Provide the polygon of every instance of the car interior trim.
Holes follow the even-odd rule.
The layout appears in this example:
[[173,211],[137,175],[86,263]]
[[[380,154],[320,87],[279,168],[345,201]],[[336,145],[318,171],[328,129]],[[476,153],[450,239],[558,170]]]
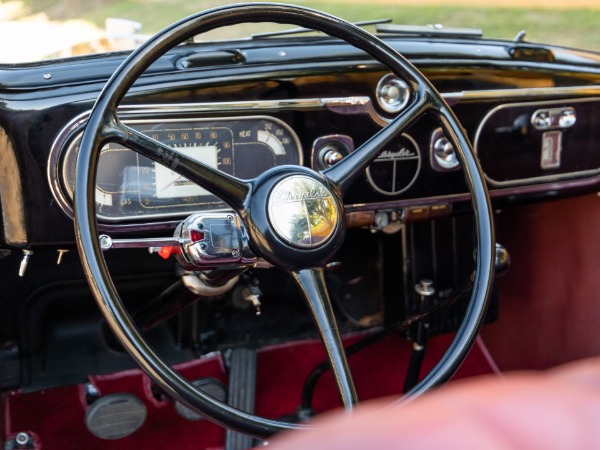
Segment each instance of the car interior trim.
[[162,113],[176,113],[205,114],[228,113],[251,112],[260,109],[267,111],[302,111],[327,110],[341,114],[367,114],[377,125],[384,126],[390,121],[377,113],[370,98],[366,96],[353,96],[351,97],[315,98],[276,100],[260,100],[229,102],[218,102],[153,105],[120,105],[118,109],[120,114],[128,114],[133,113],[139,116],[152,115]]
[[[471,198],[470,193],[466,193],[406,199],[391,200],[383,202],[355,203],[343,205],[346,213],[366,211],[389,210],[415,206],[428,206],[443,203],[468,202]],[[555,193],[560,190],[575,189],[585,189],[600,184],[600,175],[592,177],[524,186],[505,188],[490,189],[489,194],[492,199],[511,197],[525,195],[535,195],[550,192]],[[117,233],[173,229],[180,221],[175,221],[129,224],[116,224],[98,223],[98,229],[102,231]]]
[[441,94],[445,100],[451,104],[451,105],[461,101],[511,99],[516,99],[536,97],[588,96],[600,95],[600,85],[590,85],[588,86],[547,87],[541,88],[498,89],[465,91]]
[[[533,185],[515,187],[494,189],[489,189],[489,194],[492,199],[525,195],[532,195],[551,192],[554,197],[557,191],[568,189],[582,189],[591,187],[600,184],[600,174],[592,177]],[[465,202],[470,200],[471,196],[467,193],[417,198],[393,200],[382,202],[358,203],[345,205],[346,212],[381,210],[423,205],[430,205],[449,202]]]

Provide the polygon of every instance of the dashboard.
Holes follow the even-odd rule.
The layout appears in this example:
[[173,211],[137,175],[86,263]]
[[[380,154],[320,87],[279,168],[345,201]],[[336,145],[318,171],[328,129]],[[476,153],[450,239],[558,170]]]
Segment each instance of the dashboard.
[[[242,179],[251,179],[271,168],[283,165],[305,165],[323,171],[350,153],[392,117],[387,98],[380,96],[382,83],[389,82],[391,74],[383,74],[369,96],[362,96],[227,103],[168,105],[141,105],[122,108],[121,115],[126,125],[201,162]],[[523,101],[508,99],[507,103],[471,102],[468,107],[458,104],[456,109],[464,123],[470,126],[475,148],[494,197],[506,197],[518,193],[536,192],[543,183],[561,183],[564,187],[595,182],[600,174],[600,154],[594,149],[600,133],[592,124],[597,121],[599,98],[571,98],[565,100]],[[358,226],[373,226],[377,210],[395,211],[406,220],[420,220],[450,215],[454,203],[468,200],[468,194],[454,150],[439,125],[425,115],[417,123],[387,146],[367,169],[345,197],[349,223]],[[96,207],[99,222],[114,229],[133,223],[138,230],[161,221],[165,226],[194,212],[226,211],[227,205],[210,193],[160,164],[118,144],[108,142],[100,156],[96,186]],[[57,135],[48,155],[47,175],[53,198],[67,216],[72,217],[75,163],[87,112],[69,121]],[[270,111],[270,115],[249,111],[255,108]],[[239,110],[240,114],[228,115],[229,109]],[[459,113],[476,110],[481,115]],[[309,119],[316,113],[321,116],[319,120]]]
[[[121,123],[198,161],[242,179],[251,179],[274,167],[299,164],[322,172],[356,150],[406,108],[406,84],[352,47],[333,39],[316,37],[181,44],[153,64],[123,99],[117,112]],[[54,386],[58,375],[71,381],[100,367],[109,371],[129,366],[118,366],[97,328],[100,318],[84,280],[84,271],[76,254],[73,221],[73,191],[77,153],[87,118],[107,79],[125,59],[124,53],[0,68],[0,199],[2,216],[0,246],[4,275],[0,287],[7,297],[0,320],[8,340],[23,340],[24,370],[10,370],[7,386]],[[451,107],[474,146],[487,181],[494,208],[595,192],[600,186],[600,116],[600,55],[525,43],[458,38],[403,38],[386,39],[423,72]],[[345,315],[342,331],[361,331],[374,326],[395,326],[420,310],[414,287],[423,278],[435,278],[440,300],[448,301],[472,274],[474,233],[470,197],[462,170],[441,125],[426,114],[388,144],[347,190],[343,199],[347,233],[334,260],[328,262],[327,278],[335,303]],[[230,209],[220,199],[164,167],[114,142],[107,142],[99,159],[95,196],[99,233],[123,240],[172,238],[178,225],[192,214],[220,214]],[[170,323],[173,340],[203,355],[255,335],[258,346],[315,336],[312,322],[293,286],[277,271],[258,268],[245,272],[233,291],[203,304],[193,319],[182,314],[177,324]],[[172,258],[164,260],[141,249],[116,249],[104,253],[126,302],[140,308],[156,295],[187,294],[185,287],[170,289],[181,280]],[[63,365],[54,372],[45,352],[62,355],[67,330],[82,330],[85,342],[107,360],[86,360],[79,373],[67,374]],[[459,301],[429,324],[432,334],[458,329],[466,302]],[[259,322],[244,296],[261,285],[263,312]],[[83,344],[72,353],[74,361],[91,352]],[[497,303],[491,303],[490,321],[497,312]],[[232,63],[224,56],[237,55]]]
[[[227,43],[243,56],[243,63],[210,62],[216,48],[226,44],[197,44],[178,47],[160,59],[138,81],[120,105],[118,115],[126,125],[191,157],[242,179],[250,179],[275,166],[300,164],[322,171],[355,150],[405,108],[409,89],[404,82],[351,48],[334,40],[307,39]],[[470,45],[468,40],[450,40],[433,48],[425,40],[389,40],[426,74],[453,109],[472,141],[484,171],[494,203],[501,204],[593,190],[600,179],[600,158],[594,149],[600,133],[596,128],[600,90],[598,57],[552,48],[553,59],[514,61],[516,43],[478,41],[479,51],[471,60],[455,58]],[[0,113],[0,125],[8,137],[3,160],[10,174],[0,184],[4,215],[4,237],[6,244],[72,242],[74,167],[83,127],[102,82],[122,59],[120,55],[104,58],[88,58],[71,71],[70,62],[29,69],[17,68],[0,72],[0,84],[7,89],[5,107]],[[349,227],[380,228],[391,221],[408,222],[446,216],[469,209],[469,195],[454,151],[439,124],[426,114],[388,145],[349,189],[344,199]],[[110,141],[100,157],[96,186],[96,207],[100,228],[116,233],[173,228],[193,211],[221,211],[228,208],[220,199],[160,165]],[[273,58],[281,58],[275,77],[270,66]],[[31,180],[17,175],[32,171],[41,175]],[[62,225],[50,230],[43,224],[48,221]],[[52,78],[40,83],[44,73],[52,70]],[[18,110],[25,111],[21,122],[15,121]],[[201,60],[201,66],[180,63]],[[48,92],[47,96],[33,94],[38,89]]]

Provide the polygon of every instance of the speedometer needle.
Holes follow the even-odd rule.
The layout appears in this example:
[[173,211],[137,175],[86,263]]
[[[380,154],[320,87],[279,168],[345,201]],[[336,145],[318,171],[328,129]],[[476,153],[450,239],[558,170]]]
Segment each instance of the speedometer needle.
[[182,176],[180,175],[172,181],[167,184],[161,189],[157,192],[162,192],[173,185],[177,182],[183,179],[186,179]]

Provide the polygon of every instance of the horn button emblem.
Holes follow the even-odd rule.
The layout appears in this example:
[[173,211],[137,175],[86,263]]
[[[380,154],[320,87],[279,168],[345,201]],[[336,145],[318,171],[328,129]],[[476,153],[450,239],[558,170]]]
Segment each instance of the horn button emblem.
[[268,217],[277,235],[284,240],[294,246],[302,248],[315,248],[327,242],[332,236],[337,227],[338,213],[334,197],[324,184],[313,178],[302,175],[295,175],[284,179],[276,184],[269,195],[268,204]]

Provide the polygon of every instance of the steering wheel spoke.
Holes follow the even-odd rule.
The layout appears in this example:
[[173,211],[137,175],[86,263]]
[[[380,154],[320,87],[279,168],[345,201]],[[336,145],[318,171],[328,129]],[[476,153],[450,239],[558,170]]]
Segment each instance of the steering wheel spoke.
[[291,272],[294,278],[298,284],[310,309],[318,329],[333,374],[336,382],[343,407],[347,410],[351,410],[358,400],[348,363],[326,287],[322,268],[307,268]]
[[124,124],[115,118],[105,131],[109,139],[118,143],[146,157],[167,167],[171,170],[206,189],[224,201],[237,211],[242,209],[250,188],[250,184],[177,151],[169,146],[146,135]]
[[326,176],[336,185],[343,195],[352,183],[368,166],[394,137],[398,136],[418,119],[431,107],[425,97],[416,92],[416,97],[412,104],[391,122],[358,148],[333,166],[321,172]]

